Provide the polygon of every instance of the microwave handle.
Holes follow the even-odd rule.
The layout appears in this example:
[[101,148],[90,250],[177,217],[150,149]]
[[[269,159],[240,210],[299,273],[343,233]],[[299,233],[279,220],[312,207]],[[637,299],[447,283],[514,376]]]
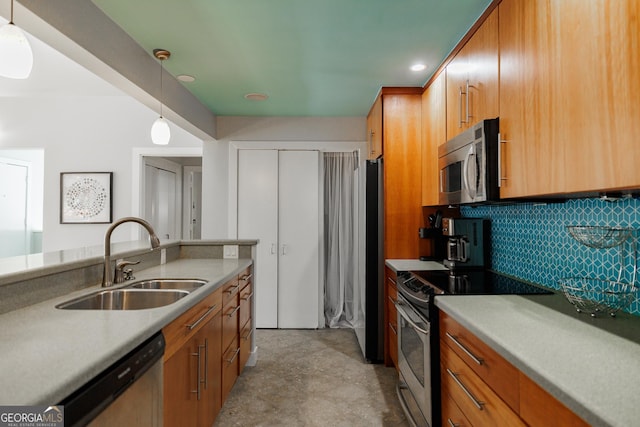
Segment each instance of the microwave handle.
[[471,145],[463,164],[463,181],[465,190],[468,192],[471,199],[475,199],[477,192],[477,180],[478,168],[476,167],[474,168],[473,185],[473,189],[470,184],[469,177],[470,161],[471,157],[476,155],[475,150],[475,145]]

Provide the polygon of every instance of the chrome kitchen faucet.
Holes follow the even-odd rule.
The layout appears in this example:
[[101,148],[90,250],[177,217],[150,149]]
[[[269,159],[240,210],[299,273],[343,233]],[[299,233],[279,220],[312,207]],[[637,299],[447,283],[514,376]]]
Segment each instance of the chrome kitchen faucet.
[[124,217],[112,224],[108,229],[105,235],[104,264],[102,287],[108,287],[113,284],[111,268],[111,256],[110,252],[111,246],[111,235],[114,229],[121,224],[128,222],[134,222],[143,226],[149,232],[149,238],[152,250],[159,247],[160,243],[159,239],[155,233],[150,223],[140,218],[134,217]]

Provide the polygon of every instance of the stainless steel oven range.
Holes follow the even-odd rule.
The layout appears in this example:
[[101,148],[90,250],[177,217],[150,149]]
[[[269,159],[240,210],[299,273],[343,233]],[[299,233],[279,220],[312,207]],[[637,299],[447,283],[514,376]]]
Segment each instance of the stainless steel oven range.
[[439,390],[439,382],[438,372],[433,370],[433,365],[439,365],[439,352],[431,352],[435,322],[432,319],[434,311],[431,301],[434,294],[443,292],[437,288],[426,287],[412,275],[399,275],[398,280],[398,295],[395,303],[398,315],[397,324],[399,382],[397,388],[398,397],[411,424],[415,426],[433,426],[434,419],[439,419],[440,408],[437,396],[433,394],[431,390]]
[[398,355],[399,383],[397,389],[399,399],[412,425],[433,427],[441,425],[440,366],[440,359],[437,309],[434,303],[434,297],[443,294],[476,294],[480,295],[495,294],[539,294],[552,293],[548,290],[489,270],[478,269],[474,270],[446,270],[398,273],[398,294],[396,305],[398,316]]

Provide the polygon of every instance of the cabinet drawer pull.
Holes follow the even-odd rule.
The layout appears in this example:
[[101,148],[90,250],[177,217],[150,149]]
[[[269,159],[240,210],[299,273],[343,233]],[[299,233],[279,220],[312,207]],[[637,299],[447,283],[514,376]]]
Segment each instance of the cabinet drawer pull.
[[228,314],[227,315],[228,317],[232,317],[240,308],[239,304],[238,306],[237,306]]
[[475,397],[467,388],[458,378],[457,375],[448,368],[446,370],[447,372],[453,379],[456,383],[463,391],[469,398],[471,400],[478,410],[483,410],[483,408],[484,402],[478,401]]
[[395,307],[396,302],[397,301],[390,296],[388,296],[388,298],[394,305]]
[[388,325],[393,331],[397,336],[397,330],[391,322],[389,322]]
[[237,285],[231,285],[223,292],[230,294],[236,292],[239,287],[239,285],[235,284]]
[[248,295],[246,295],[240,298],[245,301],[246,301],[250,299],[253,295],[254,293],[252,292]]
[[498,156],[497,163],[498,183],[498,187],[502,187],[502,181],[504,181],[508,179],[509,178],[504,177],[502,173],[502,144],[505,144],[509,142],[508,140],[503,140],[500,133],[498,133],[498,137],[497,158]]
[[248,274],[246,275],[242,276],[241,275],[240,280],[244,281],[247,281],[252,278],[252,274]]
[[450,419],[448,417],[447,422],[449,426],[450,427],[458,427],[461,425],[457,423],[455,423]]
[[469,124],[471,123],[470,118],[474,117],[470,114],[470,88],[474,88],[476,87],[472,85],[471,86],[469,81],[467,78],[466,85],[466,119],[465,123]]
[[204,388],[207,389],[208,385],[208,339],[205,339],[204,350],[205,354],[204,361]]
[[397,286],[396,280],[395,282],[391,277],[387,277],[388,280],[392,283],[393,283],[393,285]]
[[240,352],[240,348],[237,348],[234,352],[233,357],[232,355],[231,359],[226,359],[229,365],[232,364],[239,353]]
[[196,382],[197,386],[196,390],[191,390],[191,393],[195,393],[198,401],[201,399],[201,390],[200,385],[202,381],[201,378],[201,349],[204,347],[199,345],[197,348],[197,352],[195,353],[191,353],[191,356],[197,357],[197,380]]
[[253,331],[252,331],[251,327],[250,330],[249,328],[243,337],[241,338],[246,341],[251,336]]
[[446,332],[446,336],[450,339],[468,356],[477,364],[479,365],[483,365],[484,361],[483,359],[476,356],[468,349],[461,343],[458,341],[457,337],[456,337],[452,335],[448,332]]
[[462,128],[462,122],[463,124],[462,115],[462,102],[463,90],[461,86],[459,88],[459,111],[459,123],[458,127],[461,128]]
[[198,319],[193,323],[191,324],[186,325],[186,326],[189,330],[193,330],[199,324],[210,314],[217,308],[217,304],[212,305],[214,306],[210,306],[208,310]]

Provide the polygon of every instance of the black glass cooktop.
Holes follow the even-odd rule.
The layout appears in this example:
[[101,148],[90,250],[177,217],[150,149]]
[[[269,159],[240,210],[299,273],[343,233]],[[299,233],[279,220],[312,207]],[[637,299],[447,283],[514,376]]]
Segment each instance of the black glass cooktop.
[[501,274],[488,270],[472,270],[450,271],[446,270],[444,271],[426,271],[412,272],[420,281],[432,286],[442,291],[435,293],[452,294],[470,294],[487,295],[510,294],[552,294],[550,290]]

